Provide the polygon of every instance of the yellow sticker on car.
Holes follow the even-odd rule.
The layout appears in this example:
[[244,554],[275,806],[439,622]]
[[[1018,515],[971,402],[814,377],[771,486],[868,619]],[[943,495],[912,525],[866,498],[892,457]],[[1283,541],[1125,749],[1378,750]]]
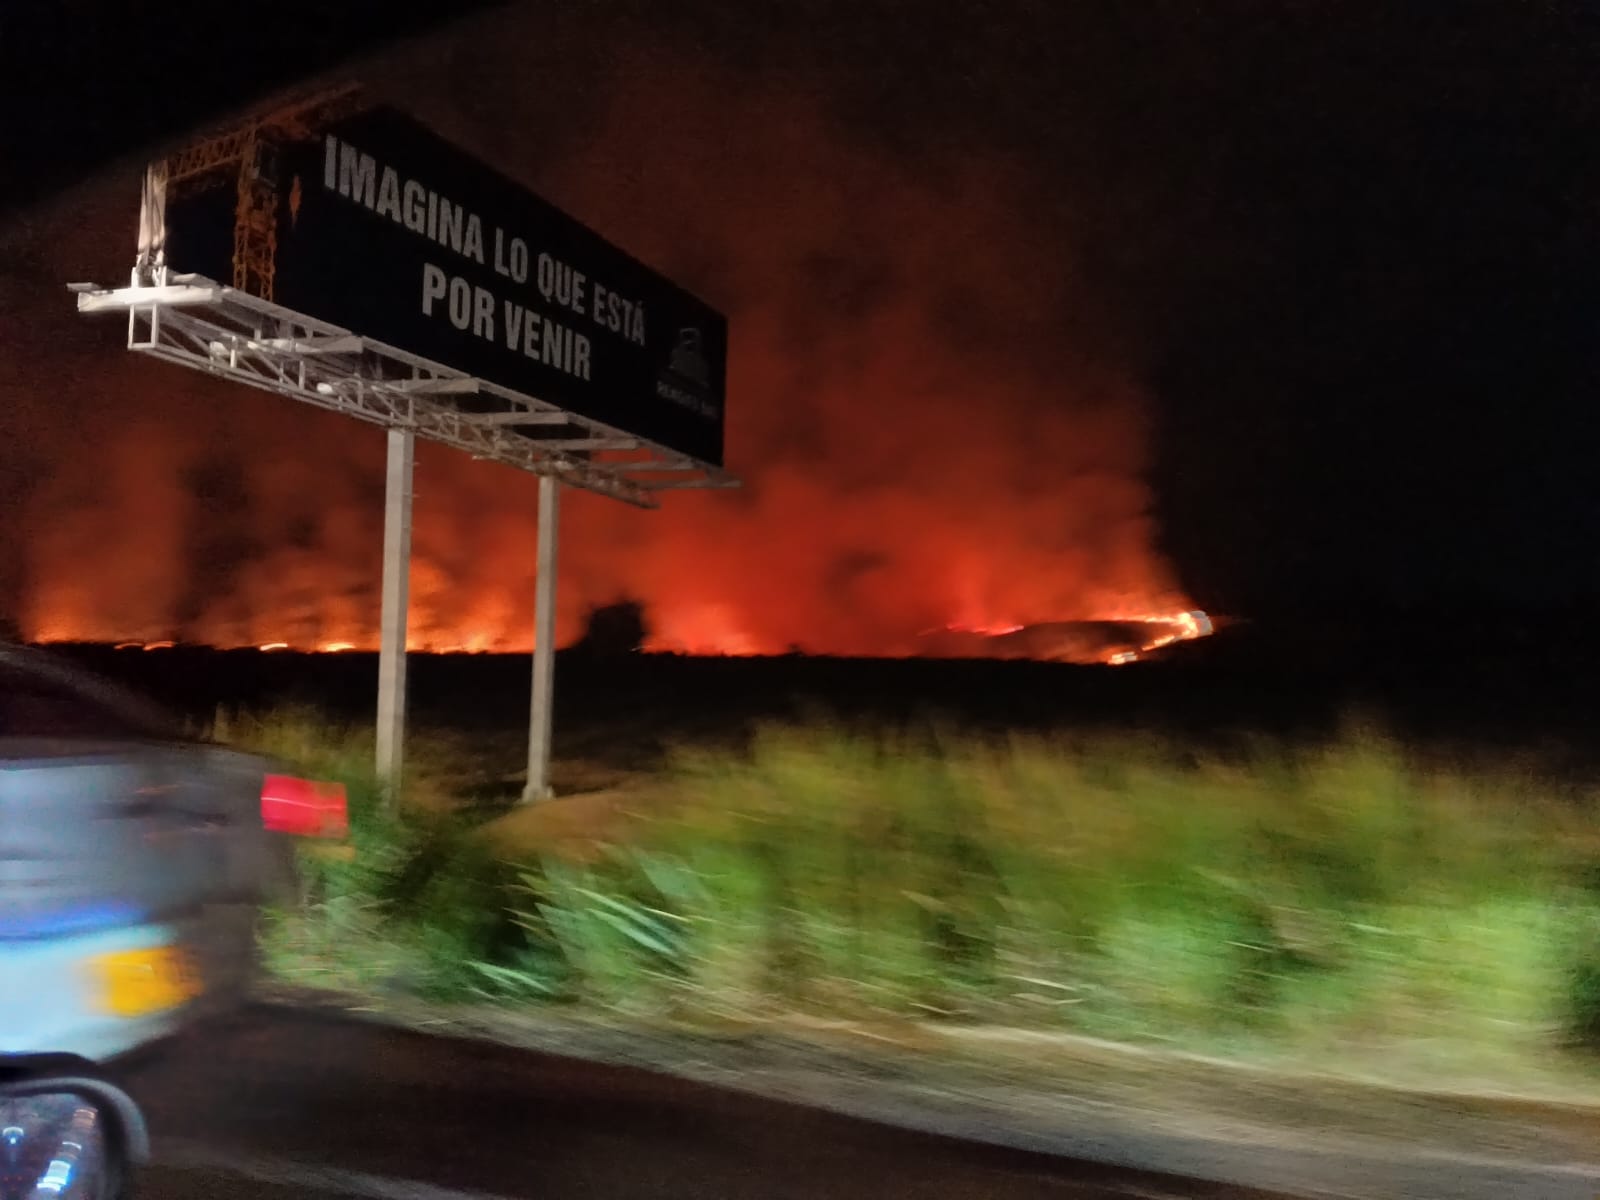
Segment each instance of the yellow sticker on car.
[[104,1013],[125,1018],[141,1017],[181,1006],[199,995],[203,990],[199,975],[188,955],[176,946],[159,946],[113,952],[95,957],[90,963],[98,1006]]

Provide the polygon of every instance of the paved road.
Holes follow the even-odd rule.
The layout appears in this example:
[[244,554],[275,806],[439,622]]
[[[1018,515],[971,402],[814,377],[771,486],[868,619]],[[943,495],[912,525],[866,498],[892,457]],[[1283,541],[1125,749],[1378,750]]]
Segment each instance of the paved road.
[[152,1122],[156,1162],[141,1193],[145,1200],[280,1200],[348,1196],[404,1200],[756,1198],[763,1200],[888,1200],[892,1197],[1076,1200],[1243,1197],[1239,1189],[1197,1184],[911,1132],[631,1069],[591,1064],[463,1040],[429,1037],[324,1015],[268,1009],[240,1028],[131,1067],[127,1080]]

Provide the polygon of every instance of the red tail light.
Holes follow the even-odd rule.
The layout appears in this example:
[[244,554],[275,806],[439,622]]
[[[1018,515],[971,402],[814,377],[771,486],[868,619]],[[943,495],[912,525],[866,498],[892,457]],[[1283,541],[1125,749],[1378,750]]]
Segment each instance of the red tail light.
[[268,775],[264,778],[261,795],[261,810],[264,827],[270,831],[305,837],[340,838],[347,835],[349,827],[346,789],[342,783],[314,781],[283,775]]

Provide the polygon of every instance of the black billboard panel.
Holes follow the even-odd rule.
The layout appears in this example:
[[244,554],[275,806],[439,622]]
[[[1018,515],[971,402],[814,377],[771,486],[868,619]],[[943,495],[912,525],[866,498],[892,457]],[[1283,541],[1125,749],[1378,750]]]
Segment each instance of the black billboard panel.
[[727,329],[723,315],[543,200],[392,108],[376,107],[330,121],[315,137],[262,148],[252,166],[269,198],[253,217],[237,201],[236,187],[174,188],[166,204],[166,261],[172,270],[234,281],[235,244],[264,242],[242,224],[270,219],[271,266],[248,272],[243,286],[277,304],[561,407],[717,466],[722,466]]

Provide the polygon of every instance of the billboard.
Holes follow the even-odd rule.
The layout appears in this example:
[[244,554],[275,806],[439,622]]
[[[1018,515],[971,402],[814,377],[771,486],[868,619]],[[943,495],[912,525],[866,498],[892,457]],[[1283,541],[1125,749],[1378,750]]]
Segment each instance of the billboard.
[[236,285],[279,305],[528,395],[719,467],[722,463],[728,326],[722,314],[561,211],[393,108],[380,106],[333,118],[304,136],[260,143],[237,186],[185,187],[175,175],[165,202],[165,254],[168,267]]

